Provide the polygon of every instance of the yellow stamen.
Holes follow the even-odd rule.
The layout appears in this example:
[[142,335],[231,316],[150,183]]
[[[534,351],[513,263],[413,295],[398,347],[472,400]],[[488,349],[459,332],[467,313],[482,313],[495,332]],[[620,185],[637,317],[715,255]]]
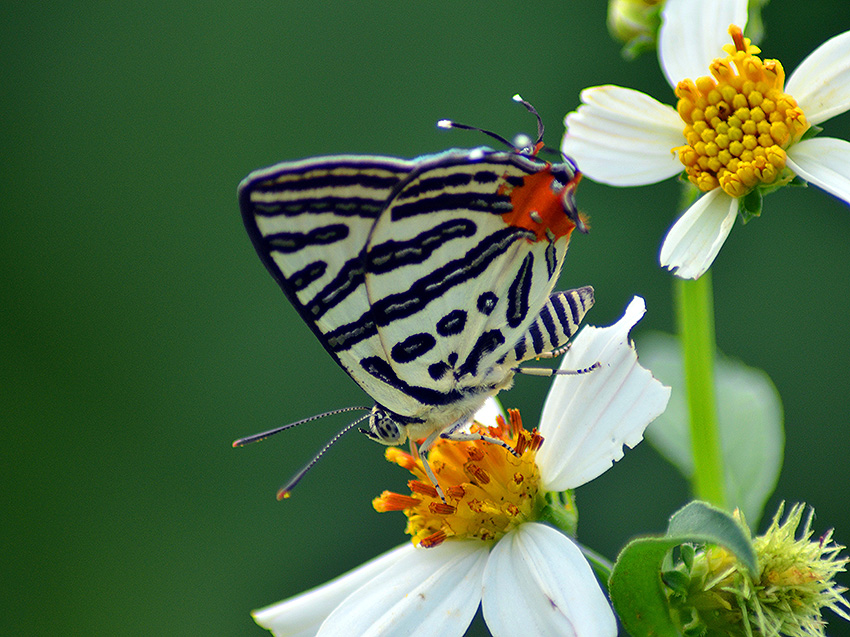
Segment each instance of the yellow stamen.
[[420,542],[420,546],[424,548],[431,548],[440,544],[446,539],[446,535],[443,531],[438,531],[422,539]]
[[502,440],[515,449],[518,455],[514,456],[507,449],[486,441],[455,441],[439,439],[430,449],[428,460],[445,492],[447,503],[442,502],[433,486],[427,483],[420,460],[394,447],[387,448],[387,459],[408,469],[418,478],[407,482],[412,494],[407,496],[386,491],[372,502],[378,512],[403,510],[408,519],[407,530],[415,544],[425,547],[433,547],[452,537],[473,537],[484,540],[496,540],[520,523],[536,518],[545,503],[545,498],[539,488],[539,472],[535,462],[536,453],[544,439],[535,431],[529,432],[524,429],[518,411],[510,410],[510,426],[500,418],[497,427],[472,426],[472,431]]
[[803,113],[792,96],[784,93],[784,70],[777,60],[762,60],[756,56],[761,51],[744,37],[739,27],[732,25],[728,29],[734,43],[723,46],[728,57],[715,59],[708,67],[712,75],[680,82],[676,89],[678,113],[685,123],[683,133],[688,145],[673,148],[686,170],[690,181],[704,192],[719,187],[732,197],[741,197],[761,183],[769,184],[775,181],[785,168],[786,156],[785,149],[800,139],[809,126]]
[[419,480],[412,480],[407,483],[412,492],[432,498],[438,497],[438,493],[436,489],[433,485],[425,483]]
[[393,511],[400,511],[416,505],[420,502],[417,498],[387,491],[384,491],[381,497],[376,499],[375,502],[380,504],[381,507],[380,512]]

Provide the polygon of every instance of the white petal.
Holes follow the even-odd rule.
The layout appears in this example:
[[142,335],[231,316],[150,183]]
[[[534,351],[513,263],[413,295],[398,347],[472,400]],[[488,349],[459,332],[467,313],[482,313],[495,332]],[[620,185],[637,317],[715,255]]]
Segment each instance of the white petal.
[[495,427],[498,415],[507,420],[506,415],[498,399],[492,397],[488,397],[484,404],[475,414],[473,420],[480,424],[491,427]]
[[811,53],[795,70],[786,82],[786,92],[794,97],[803,111],[809,123],[818,124],[850,109],[850,30],[828,40]]
[[850,143],[840,139],[815,137],[811,139],[800,142],[789,148],[787,165],[793,172],[812,184],[841,199],[846,203],[850,203]]
[[322,623],[334,609],[347,597],[366,583],[398,562],[404,562],[415,549],[412,544],[407,543],[380,556],[325,584],[294,597],[255,611],[252,614],[257,623],[279,637],[306,637],[316,635]]
[[582,105],[574,112],[567,115],[565,122],[567,129],[562,145],[563,152],[576,161],[580,170],[594,181],[616,186],[633,186],[654,183],[680,173],[684,169],[671,148],[685,144],[683,133],[684,124],[675,110],[636,90],[607,85],[583,90],[581,94]]
[[738,201],[725,193],[718,187],[698,199],[675,223],[666,236],[660,252],[660,264],[681,278],[697,279],[710,267],[732,228],[737,214]]
[[727,56],[721,46],[732,42],[728,32],[731,23],[744,29],[747,19],[747,0],[715,0],[698,2],[693,0],[667,0],[663,11],[658,43],[659,62],[669,84],[675,88],[679,81],[688,78],[694,79],[710,74],[708,66],[713,59]]
[[363,637],[385,635],[409,635],[426,636],[463,635],[475,614],[481,598],[482,576],[489,552],[488,544],[477,540],[451,540],[431,549],[416,549],[378,575],[346,599],[326,620],[319,633],[320,637],[357,635]]
[[527,523],[505,535],[493,549],[484,574],[483,613],[489,629],[495,637],[520,635],[532,637],[544,636],[607,637],[617,635],[616,621],[607,600],[580,549],[567,537],[553,528],[537,523]]
[[577,487],[597,477],[623,456],[623,444],[633,448],[642,438],[644,430],[666,407],[671,390],[653,378],[650,372],[639,365],[629,332],[645,313],[643,298],[635,297],[620,320],[615,325],[604,328],[586,326],[575,339],[561,365],[561,369],[583,369],[599,361],[601,368],[580,375],[558,376],[553,383],[544,406],[540,427],[544,442],[537,455],[544,490],[561,491]]

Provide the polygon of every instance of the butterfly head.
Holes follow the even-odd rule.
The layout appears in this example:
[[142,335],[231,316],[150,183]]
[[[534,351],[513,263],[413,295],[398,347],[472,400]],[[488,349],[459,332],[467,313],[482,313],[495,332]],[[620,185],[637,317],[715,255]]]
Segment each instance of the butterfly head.
[[555,179],[554,186],[560,185],[560,189],[559,194],[564,211],[568,219],[574,224],[576,229],[583,233],[587,233],[589,229],[585,216],[578,210],[575,200],[575,191],[582,178],[582,174],[575,165],[568,158],[565,163],[551,165],[551,173]]
[[403,444],[407,439],[407,427],[406,423],[402,422],[400,417],[380,405],[376,404],[373,408],[369,416],[368,428],[362,428],[359,430],[373,440],[388,446],[395,446]]
[[588,227],[584,217],[578,210],[575,201],[575,191],[582,174],[569,162],[553,164],[533,158],[527,159],[523,156],[515,155],[516,161],[522,162],[530,168],[527,175],[523,177],[521,185],[505,184],[499,192],[510,198],[510,209],[501,215],[504,222],[511,226],[534,232],[535,237],[529,240],[550,243],[560,239],[568,240],[573,230],[577,229],[586,234]]

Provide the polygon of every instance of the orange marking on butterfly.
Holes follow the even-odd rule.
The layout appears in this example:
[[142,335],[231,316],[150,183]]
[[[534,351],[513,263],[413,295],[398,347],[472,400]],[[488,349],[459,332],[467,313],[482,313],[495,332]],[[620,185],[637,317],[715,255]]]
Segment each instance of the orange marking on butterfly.
[[502,214],[503,220],[509,225],[529,230],[535,233],[537,241],[548,241],[547,228],[556,238],[568,237],[576,226],[567,216],[564,211],[564,195],[569,196],[570,191],[574,191],[581,178],[581,173],[577,173],[571,181],[560,189],[553,190],[554,177],[549,166],[539,172],[525,176],[521,186],[513,187],[504,182],[497,192],[502,195],[510,195],[512,211]]

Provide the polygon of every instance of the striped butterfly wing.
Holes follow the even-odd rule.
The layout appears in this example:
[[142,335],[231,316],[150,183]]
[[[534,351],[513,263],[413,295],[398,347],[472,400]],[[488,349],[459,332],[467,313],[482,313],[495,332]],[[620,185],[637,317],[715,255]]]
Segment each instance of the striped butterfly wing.
[[520,339],[514,345],[513,350],[508,353],[505,364],[511,367],[540,356],[551,357],[562,353],[569,340],[578,330],[585,314],[595,302],[594,290],[589,285],[581,288],[551,294],[547,302],[540,311],[537,317]]
[[375,222],[385,209],[390,196],[416,167],[417,162],[370,156],[332,156],[283,163],[251,173],[239,186],[240,207],[247,231],[264,264],[302,317],[337,362],[357,381],[362,374],[351,349],[356,345],[359,356],[381,354],[380,347],[365,288],[363,252]]
[[[585,309],[565,316],[561,302],[553,305],[549,295],[559,275],[573,223],[560,223],[565,217],[562,200],[553,194],[557,189],[547,163],[525,154],[481,150],[452,151],[423,163],[403,183],[373,227],[367,247],[366,288],[383,353],[358,360],[366,376],[359,381],[379,403],[400,414],[430,420],[447,419],[446,426],[478,402],[511,382],[512,366],[536,354],[532,345],[518,358],[518,347],[547,310],[555,320],[565,319],[547,341],[537,339],[534,343],[563,345],[573,331],[568,320],[580,321]],[[545,218],[534,221],[532,211]]]

